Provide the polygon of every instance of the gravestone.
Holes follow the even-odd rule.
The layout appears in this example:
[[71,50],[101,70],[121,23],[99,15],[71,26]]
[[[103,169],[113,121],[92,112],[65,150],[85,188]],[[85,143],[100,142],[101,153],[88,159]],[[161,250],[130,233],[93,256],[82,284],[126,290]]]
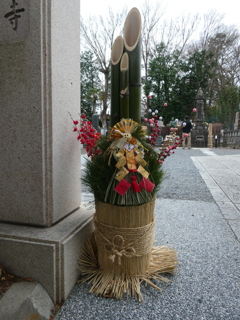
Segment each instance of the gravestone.
[[93,114],[92,117],[92,126],[98,131],[96,132],[100,132],[99,121],[99,115],[97,114]]
[[208,136],[208,148],[212,148],[213,146],[213,142],[212,127],[212,123],[209,123]]
[[92,211],[81,206],[80,162],[81,154],[80,147],[72,131],[73,125],[70,115],[77,117],[80,110],[80,75],[79,64],[80,50],[79,17],[79,0],[73,0],[67,3],[63,0],[2,0],[0,7],[0,121],[0,150],[1,154],[0,169],[0,264],[4,266],[8,272],[24,278],[32,278],[42,284],[54,302],[64,300],[68,295],[79,276],[77,261],[81,245],[92,231]]
[[200,88],[199,87],[195,100],[196,100],[195,104],[195,108],[197,109],[196,113],[195,124],[195,129],[191,131],[191,143],[192,147],[204,148],[207,147],[208,141],[208,131],[209,130],[204,127],[204,117],[205,119],[204,110],[204,106],[205,100],[202,89]]
[[234,129],[234,130],[238,130],[240,128],[239,125],[239,119],[240,121],[239,116],[239,112],[236,112],[235,118]]
[[156,145],[157,147],[162,145],[163,141],[163,136],[162,135],[158,135],[158,136],[156,140]]
[[111,129],[110,122],[111,121],[107,121],[107,135],[109,133]]

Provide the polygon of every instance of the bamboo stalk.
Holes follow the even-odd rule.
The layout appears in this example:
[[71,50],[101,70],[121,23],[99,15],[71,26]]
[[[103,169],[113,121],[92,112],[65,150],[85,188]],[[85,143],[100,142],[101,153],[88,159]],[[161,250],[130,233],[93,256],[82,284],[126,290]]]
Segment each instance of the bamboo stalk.
[[113,127],[116,123],[120,121],[120,68],[120,61],[123,53],[124,47],[124,45],[123,38],[120,36],[116,38],[112,47],[111,56],[111,127]]
[[141,38],[141,16],[139,11],[137,8],[133,8],[129,12],[124,25],[124,40],[125,52],[127,52],[129,57],[129,117],[140,124],[141,118]]
[[129,118],[129,61],[128,54],[125,52],[122,57],[120,65],[121,76],[121,90],[120,94],[121,100],[120,98],[121,114],[121,118]]

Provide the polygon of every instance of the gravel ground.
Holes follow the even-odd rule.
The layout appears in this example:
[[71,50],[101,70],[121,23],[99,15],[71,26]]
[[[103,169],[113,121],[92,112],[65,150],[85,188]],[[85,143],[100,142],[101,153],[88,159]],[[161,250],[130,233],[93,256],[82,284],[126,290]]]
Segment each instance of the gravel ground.
[[[183,150],[179,148],[174,155],[168,158],[164,164],[165,171],[168,176],[164,181],[156,202],[155,212],[156,218],[156,245],[168,244],[178,252],[179,266],[174,276],[170,277],[173,282],[169,285],[161,285],[162,293],[153,288],[142,284],[142,293],[144,301],[140,304],[136,299],[124,297],[120,300],[109,299],[96,296],[88,293],[89,288],[87,284],[78,283],[56,317],[56,320],[77,320],[81,319],[88,320],[105,320],[110,319],[121,320],[125,319],[152,320],[159,319],[174,320],[178,319],[185,320],[240,320],[240,245],[210,194],[198,171],[192,162],[191,156],[205,156],[200,149]],[[228,149],[223,150],[219,149],[212,149],[213,153],[221,155],[239,154],[240,151]]]
[[215,148],[211,149],[214,153],[220,156],[225,155],[235,155],[240,154],[240,149],[227,148],[223,148],[219,147],[221,148]]
[[187,200],[208,201],[213,201],[213,199],[204,181],[203,181],[199,172],[196,168],[190,157],[197,156],[202,156],[203,154],[200,149],[184,149],[180,148],[176,149],[175,153],[166,159],[163,165],[165,176],[163,183],[161,184],[161,188],[157,194],[158,198],[177,199]]

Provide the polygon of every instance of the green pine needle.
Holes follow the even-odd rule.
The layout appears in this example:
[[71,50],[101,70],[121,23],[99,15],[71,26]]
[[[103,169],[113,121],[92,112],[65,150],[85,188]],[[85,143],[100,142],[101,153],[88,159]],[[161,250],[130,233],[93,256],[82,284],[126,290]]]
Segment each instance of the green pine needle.
[[[108,137],[102,136],[98,141],[95,149],[100,149],[102,152],[94,156],[91,160],[87,160],[85,173],[82,180],[88,191],[94,194],[95,198],[100,201],[118,205],[141,205],[150,201],[154,198],[157,191],[158,191],[163,178],[163,173],[161,165],[157,161],[158,155],[156,151],[143,139],[145,135],[144,134],[140,125],[132,135],[148,150],[144,150],[145,154],[144,159],[147,163],[146,169],[150,174],[148,179],[155,184],[154,190],[150,193],[143,189],[141,192],[135,193],[128,190],[124,196],[119,195],[113,188],[119,183],[115,178],[115,175],[118,170],[115,166],[117,161],[112,156],[110,166],[108,164],[108,159],[105,154],[105,152],[111,144],[113,142]],[[142,178],[139,174],[136,182],[140,183]],[[130,183],[130,175],[128,175],[124,178]]]

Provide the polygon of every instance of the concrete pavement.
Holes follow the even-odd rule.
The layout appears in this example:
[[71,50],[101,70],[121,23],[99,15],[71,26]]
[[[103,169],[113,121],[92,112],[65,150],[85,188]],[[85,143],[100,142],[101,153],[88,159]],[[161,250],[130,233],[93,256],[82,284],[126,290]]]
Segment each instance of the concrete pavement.
[[220,156],[214,152],[214,149],[208,150],[203,149],[202,151],[204,155],[208,155],[205,157],[191,157],[196,167],[199,171],[215,201],[232,230],[240,242],[240,154],[230,155],[226,155]]

